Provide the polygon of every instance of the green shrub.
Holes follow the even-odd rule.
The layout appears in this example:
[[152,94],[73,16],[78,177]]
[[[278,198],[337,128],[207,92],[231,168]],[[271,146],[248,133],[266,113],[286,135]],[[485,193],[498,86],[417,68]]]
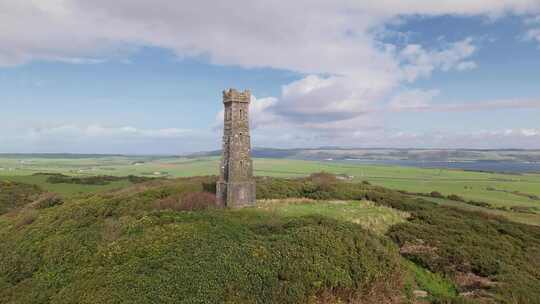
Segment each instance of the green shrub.
[[467,204],[481,207],[488,208],[492,208],[492,205],[488,203],[479,201],[477,201],[470,200],[466,202]]
[[308,178],[308,180],[312,181],[314,183],[321,185],[325,185],[334,184],[338,181],[336,175],[331,173],[325,172],[319,172],[317,173],[312,173]]
[[440,192],[436,191],[432,191],[430,194],[431,197],[438,198],[444,198],[444,197]]
[[411,251],[404,253],[406,257],[434,272],[441,273],[451,277],[461,274],[472,273],[488,280],[500,282],[489,287],[490,291],[495,294],[494,298],[500,303],[536,303],[540,296],[540,262],[537,258],[540,253],[540,227],[531,226],[510,222],[504,219],[483,213],[466,211],[445,207],[425,205],[425,208],[416,210],[408,223],[400,224],[391,227],[388,234],[401,248],[415,246],[424,250]]
[[411,271],[415,281],[419,289],[426,291],[432,299],[450,299],[458,297],[458,293],[455,286],[449,279],[425,269],[411,262],[406,263],[407,268]]
[[197,210],[205,210],[217,207],[216,195],[214,193],[202,192],[191,192],[193,193],[188,193],[183,196],[181,200],[183,208],[190,211]]
[[34,185],[8,181],[0,181],[0,215],[8,212],[14,209],[20,208],[32,202],[42,191],[40,188]]
[[42,209],[51,207],[63,204],[63,199],[57,194],[48,192],[40,195],[32,204],[33,207],[38,209]]
[[464,202],[465,202],[465,199],[460,196],[459,196],[455,194],[452,194],[447,196],[447,199],[455,201]]
[[61,174],[50,174],[38,173],[49,177],[45,180],[49,183],[56,184],[62,183],[69,184],[94,185],[106,185],[117,181],[126,180],[132,183],[142,183],[155,179],[157,178],[144,177],[131,175],[123,177],[102,175],[98,176],[86,176],[82,177],[78,176],[69,176]]
[[397,248],[390,240],[378,237],[357,225],[319,217],[285,218],[252,208],[240,210],[214,210],[194,212],[175,212],[151,209],[156,198],[177,195],[201,191],[202,182],[185,179],[145,188],[138,192],[130,191],[91,195],[66,202],[54,208],[35,210],[40,215],[21,229],[9,224],[18,219],[0,217],[0,303],[284,303],[304,303],[313,302],[324,294],[339,300],[361,299],[368,303],[391,299],[400,293],[403,270]]
[[31,224],[36,220],[38,216],[38,212],[32,209],[26,209],[19,213],[17,217],[17,222],[15,223],[15,227],[19,229],[23,227]]
[[215,194],[206,192],[189,192],[191,193],[186,193],[182,196],[174,195],[169,196],[156,200],[153,205],[155,209],[162,210],[187,211],[205,210],[214,208],[218,208]]
[[[476,276],[492,284],[476,286],[474,290],[482,303],[538,303],[540,296],[540,227],[518,224],[493,215],[442,206],[377,186],[343,182],[319,183],[308,178],[292,180],[271,178],[257,178],[257,198],[262,199],[305,197],[315,199],[368,200],[407,212],[411,215],[408,222],[392,226],[384,239],[373,235],[357,225],[319,217],[286,218],[254,208],[239,210],[211,210],[195,212],[176,212],[155,208],[154,202],[172,197],[180,198],[215,187],[215,176],[144,182],[126,189],[69,200],[54,208],[36,209],[23,208],[18,216],[0,215],[0,303],[107,303],[111,302],[142,303],[154,302],[163,303],[312,303],[323,298],[364,303],[379,303],[395,297],[401,290],[403,273],[396,244],[400,247],[403,256],[440,277],[451,278],[460,293],[473,288],[460,283],[459,275]],[[432,303],[471,303],[476,300],[444,296],[445,282],[435,283],[431,274],[425,276],[429,288],[436,290]],[[31,203],[31,188],[21,187],[11,193]]]
[[[404,256],[433,272],[452,277],[459,273],[471,273],[499,283],[489,287],[490,299],[502,303],[537,303],[540,298],[540,260],[536,257],[540,256],[540,227],[532,226],[511,222],[501,217],[481,212],[473,212],[442,206],[380,187],[362,184],[344,183],[337,183],[328,189],[322,189],[307,181],[295,180],[291,181],[267,178],[257,183],[258,191],[258,198],[276,198],[291,197],[297,193],[301,193],[296,197],[344,199],[365,199],[410,213],[409,222],[390,227],[388,234],[401,248],[407,244],[418,245],[419,241],[425,249],[433,248],[433,251],[408,252]],[[464,201],[460,196],[450,194],[449,199]]]

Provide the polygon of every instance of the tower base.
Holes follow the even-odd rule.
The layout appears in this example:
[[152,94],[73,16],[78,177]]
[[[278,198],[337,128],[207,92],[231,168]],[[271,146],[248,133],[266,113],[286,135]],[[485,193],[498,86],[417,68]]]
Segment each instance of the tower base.
[[240,207],[251,206],[255,204],[256,200],[256,190],[254,181],[250,181],[248,182],[217,182],[216,187],[216,193],[217,201],[220,206],[235,208]]

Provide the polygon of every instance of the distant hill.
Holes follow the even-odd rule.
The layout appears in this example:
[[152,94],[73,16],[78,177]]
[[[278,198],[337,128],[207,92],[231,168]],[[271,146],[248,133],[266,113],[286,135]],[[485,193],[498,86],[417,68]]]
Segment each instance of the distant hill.
[[[294,158],[298,155],[306,149],[285,149],[263,148],[253,148],[252,151],[252,156],[259,158]],[[186,157],[191,158],[203,157],[220,156],[221,154],[221,150],[215,150],[211,151],[206,151],[194,153],[186,155]]]
[[[294,159],[301,160],[364,160],[369,161],[392,160],[427,161],[504,161],[527,162],[540,162],[540,150],[500,149],[406,149],[384,148],[352,148],[332,147],[302,148],[284,149],[260,147],[255,147],[252,151],[252,156],[258,158]],[[160,159],[179,156],[165,155],[138,155],[104,154],[40,153],[32,154],[19,154],[15,153],[7,154],[0,153],[1,158],[38,158],[61,159],[107,158],[120,157],[140,158],[145,160]],[[213,150],[211,151],[203,151],[180,156],[182,157],[193,158],[220,156],[222,150]]]
[[0,157],[5,158],[38,158],[61,159],[74,159],[95,158],[120,157],[124,155],[118,154],[88,154],[66,153],[0,153]]
[[[310,148],[280,149],[255,147],[252,151],[252,156],[259,158],[282,158],[306,160],[406,160],[429,161],[504,161],[531,162],[540,162],[540,150],[529,150],[509,149],[493,150],[471,149],[404,149],[382,148],[346,148],[332,147]],[[222,153],[219,149],[214,151],[200,152],[187,155],[185,156],[191,158],[214,156],[218,156]]]

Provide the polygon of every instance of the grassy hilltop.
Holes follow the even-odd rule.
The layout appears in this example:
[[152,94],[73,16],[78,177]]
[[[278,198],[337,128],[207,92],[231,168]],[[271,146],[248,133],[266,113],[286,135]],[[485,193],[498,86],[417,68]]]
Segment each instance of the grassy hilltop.
[[[328,174],[317,174],[307,178],[291,179],[262,177],[258,179],[257,195],[260,200],[256,207],[237,210],[224,210],[214,207],[212,196],[216,178],[210,177],[126,181],[132,185],[90,193],[60,195],[48,192],[43,188],[12,181],[3,181],[0,185],[0,206],[4,210],[0,217],[0,303],[359,303],[538,303],[540,298],[540,227],[516,223],[494,215],[445,206],[367,183],[341,181]],[[82,184],[66,184],[75,187],[86,187]]]
[[[303,160],[254,158],[255,175],[262,176],[296,178],[322,171],[350,176],[354,182],[368,181],[373,184],[416,194],[430,194],[438,191],[442,196],[428,198],[435,202],[471,210],[476,210],[503,216],[522,223],[540,225],[540,174],[509,174],[443,169],[436,169],[378,165],[363,165],[334,162],[307,161]],[[104,156],[82,156],[74,158],[68,155],[56,155],[52,157],[45,155],[31,155],[21,156],[14,155],[0,157],[0,179],[36,184],[50,191],[71,195],[81,192],[92,193],[96,191],[113,189],[127,186],[133,184],[127,179],[111,181],[103,185],[54,183],[47,183],[48,176],[33,174],[43,172],[56,173],[80,177],[101,175],[110,176],[135,176],[165,178],[197,176],[217,174],[219,158],[215,157],[192,158],[135,156],[131,157],[114,155]]]

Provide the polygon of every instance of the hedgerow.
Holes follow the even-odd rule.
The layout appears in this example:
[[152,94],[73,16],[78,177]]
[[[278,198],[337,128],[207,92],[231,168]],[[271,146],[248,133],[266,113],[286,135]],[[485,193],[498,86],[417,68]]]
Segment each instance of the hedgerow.
[[132,183],[140,183],[148,181],[157,178],[148,177],[144,177],[131,175],[127,176],[110,176],[106,175],[92,176],[68,176],[63,174],[49,173],[38,173],[34,175],[43,175],[48,176],[46,180],[48,183],[57,184],[61,183],[68,184],[95,185],[106,185],[116,181],[126,180]]

